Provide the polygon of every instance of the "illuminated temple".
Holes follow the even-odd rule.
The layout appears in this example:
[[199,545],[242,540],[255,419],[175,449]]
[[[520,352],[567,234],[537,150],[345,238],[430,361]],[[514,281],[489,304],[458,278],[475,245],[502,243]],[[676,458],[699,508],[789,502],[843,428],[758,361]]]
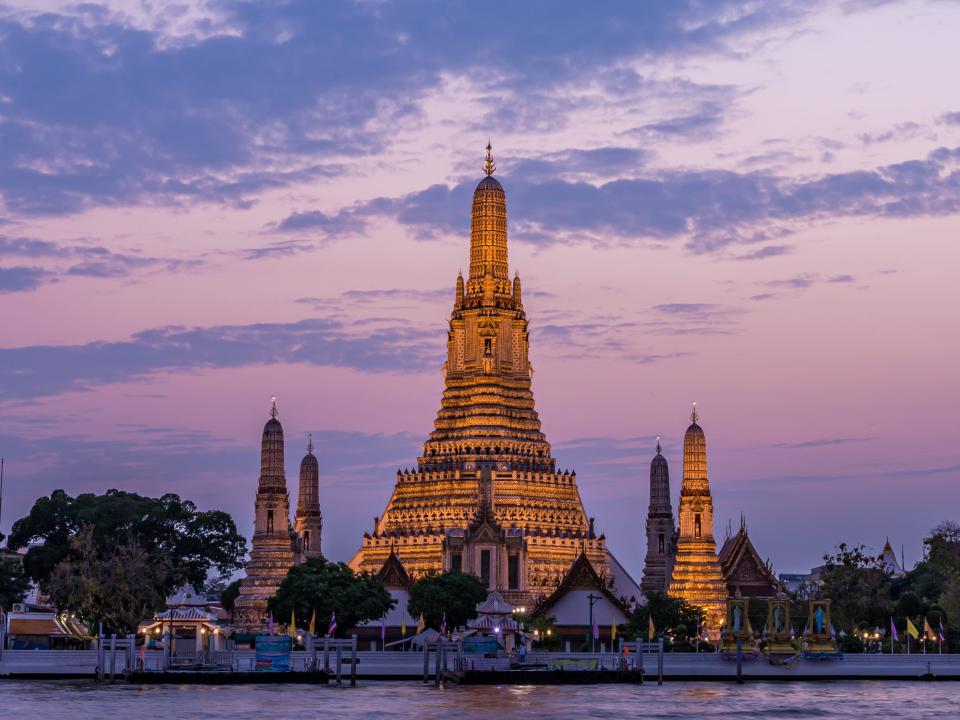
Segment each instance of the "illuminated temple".
[[269,418],[264,427],[261,440],[261,467],[254,507],[255,513],[252,548],[234,607],[235,626],[242,631],[258,631],[267,623],[267,604],[293,565],[321,554],[322,515],[319,502],[319,471],[311,439],[306,456],[301,461],[299,491],[295,526],[290,524],[290,503],[286,485],[284,435],[274,397]]
[[457,570],[477,575],[489,589],[500,591],[509,602],[526,603],[550,595],[582,554],[607,588],[619,597],[639,600],[640,590],[609,552],[603,535],[598,535],[582,504],[574,471],[558,470],[536,411],[531,385],[533,369],[529,359],[529,335],[519,275],[509,277],[506,197],[501,183],[493,177],[495,167],[488,144],[484,175],[473,193],[468,277],[457,276],[449,324],[442,403],[415,469],[399,471],[391,497],[350,563],[355,570],[378,573],[393,553],[413,579],[434,571]]
[[716,635],[725,611],[725,601],[728,596],[727,584],[721,569],[713,533],[714,522],[712,498],[707,469],[707,455],[705,435],[699,423],[695,405],[684,437],[683,448],[683,474],[679,505],[679,530],[673,558],[672,576],[669,585],[669,593],[703,609],[706,622],[711,634]]

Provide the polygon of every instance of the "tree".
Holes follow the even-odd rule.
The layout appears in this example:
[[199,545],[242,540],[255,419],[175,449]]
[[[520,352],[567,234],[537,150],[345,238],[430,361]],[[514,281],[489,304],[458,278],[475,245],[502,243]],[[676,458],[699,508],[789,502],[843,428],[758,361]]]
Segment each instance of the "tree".
[[939,603],[946,615],[947,621],[952,628],[960,627],[960,576],[954,576],[947,581],[940,596]]
[[439,629],[445,614],[448,628],[454,628],[466,625],[467,621],[477,616],[475,606],[483,601],[487,595],[487,591],[480,579],[473,575],[454,571],[428,575],[413,583],[409,590],[408,611],[411,617],[417,618],[422,614],[428,627]]
[[22,602],[30,586],[28,579],[21,563],[15,559],[0,558],[0,607],[8,611],[14,603]]
[[230,515],[221,511],[198,511],[195,505],[174,494],[166,494],[158,499],[112,489],[103,495],[82,494],[74,498],[57,489],[50,496],[38,499],[27,516],[14,523],[8,543],[11,550],[30,546],[24,559],[24,569],[29,577],[41,583],[47,580],[59,563],[71,556],[72,542],[84,528],[91,528],[91,541],[102,556],[115,545],[130,542],[140,547],[165,568],[164,589],[168,592],[188,582],[203,591],[211,572],[216,571],[221,579],[228,577],[243,566],[246,547]]
[[324,634],[334,612],[337,620],[337,632],[342,633],[363,621],[379,619],[392,609],[396,601],[390,595],[378,577],[365,573],[357,575],[345,564],[329,562],[321,557],[309,558],[306,563],[293,566],[267,605],[276,620],[286,622],[294,612],[297,622],[303,625],[309,622],[315,611],[318,634]]
[[135,632],[140,622],[163,607],[165,600],[165,584],[169,569],[133,540],[128,540],[104,551],[98,547],[94,538],[95,530],[90,526],[85,526],[71,539],[69,555],[58,563],[48,577],[41,584],[41,589],[60,610],[76,613],[78,617],[90,626],[102,622],[106,633],[126,634]]
[[891,582],[880,559],[869,554],[863,545],[851,547],[842,542],[834,555],[824,554],[825,568],[822,574],[820,591],[824,597],[831,599],[831,618],[835,627],[850,630],[859,622],[864,622],[871,626],[882,626],[888,619],[892,607],[891,596]]
[[681,625],[685,625],[689,632],[695,633],[695,629],[700,621],[701,610],[682,599],[673,597],[660,593],[648,593],[646,604],[635,606],[628,621],[621,628],[625,637],[643,640],[648,640],[649,621],[652,616],[656,633],[660,635],[669,630],[673,630]]
[[925,551],[925,560],[930,567],[945,576],[949,576],[960,573],[960,525],[950,521],[944,521],[932,529],[930,536],[924,539]]
[[525,623],[528,632],[534,635],[536,648],[546,650],[559,650],[562,644],[561,638],[555,627],[556,618],[552,616],[540,615],[531,618]]

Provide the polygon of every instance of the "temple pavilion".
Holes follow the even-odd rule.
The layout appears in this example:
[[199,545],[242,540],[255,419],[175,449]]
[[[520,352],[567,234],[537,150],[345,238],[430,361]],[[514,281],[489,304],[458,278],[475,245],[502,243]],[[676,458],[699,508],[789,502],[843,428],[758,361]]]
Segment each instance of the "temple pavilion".
[[494,176],[495,166],[489,144],[482,178],[473,193],[468,277],[457,276],[448,328],[443,390],[439,412],[415,468],[398,471],[391,496],[349,564],[354,570],[378,573],[393,553],[413,580],[431,572],[454,570],[472,573],[512,604],[528,605],[554,591],[582,552],[610,592],[617,598],[640,598],[639,588],[613,557],[582,505],[575,472],[558,469],[537,414],[533,395],[528,326],[519,274],[509,275],[506,195],[503,186]]

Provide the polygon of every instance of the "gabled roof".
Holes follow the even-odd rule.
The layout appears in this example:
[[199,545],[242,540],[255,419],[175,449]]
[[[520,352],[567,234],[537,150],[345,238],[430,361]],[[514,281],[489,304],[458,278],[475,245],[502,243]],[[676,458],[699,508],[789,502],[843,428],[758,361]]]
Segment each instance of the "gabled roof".
[[412,584],[412,580],[406,570],[402,562],[392,549],[380,570],[377,572],[377,576],[383,583],[387,587],[394,587],[407,588]]
[[492,615],[509,616],[513,611],[514,606],[510,603],[506,601],[500,593],[496,591],[490,591],[484,601],[476,605],[476,610],[478,614],[485,615]]
[[[785,590],[781,582],[776,578],[768,564],[762,559],[749,538],[745,521],[741,520],[740,530],[735,535],[726,539],[718,554],[722,573],[730,589],[741,584],[749,586],[750,580],[738,582],[738,577],[742,574],[753,574],[756,578],[752,583],[759,581],[765,584],[769,584],[771,592],[781,592]],[[750,588],[744,587],[745,591]]]
[[598,574],[589,560],[585,552],[581,551],[581,553],[571,566],[555,591],[537,605],[533,612],[534,617],[544,615],[563,597],[573,589],[586,589],[597,590],[603,594],[613,605],[622,610],[625,614],[629,614],[630,610],[627,604],[613,594],[609,589],[603,577]]

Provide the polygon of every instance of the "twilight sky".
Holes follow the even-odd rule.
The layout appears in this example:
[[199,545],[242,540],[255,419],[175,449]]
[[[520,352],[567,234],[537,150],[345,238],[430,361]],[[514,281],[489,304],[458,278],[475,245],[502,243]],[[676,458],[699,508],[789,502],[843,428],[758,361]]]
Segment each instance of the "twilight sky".
[[3,530],[42,494],[123,488],[156,495],[168,491],[232,513],[245,536],[251,534],[260,434],[273,393],[279,397],[292,499],[309,431],[318,447],[326,555],[346,561],[389,498],[397,468],[412,467],[439,406],[445,335],[457,270],[467,266],[470,197],[489,136],[508,199],[511,268],[520,270],[530,324],[538,411],[560,467],[575,468],[587,510],[637,580],[642,568],[649,465],[656,435],[663,435],[675,499],[681,478],[680,446],[691,400],[697,400],[707,438],[718,538],[745,513],[753,542],[778,572],[806,571],[839,542],[905,545],[908,566],[919,559],[923,534],[941,519],[960,520],[960,447],[954,416],[960,393],[957,272],[960,223],[960,4],[949,2],[628,2],[607,4],[538,2],[243,2],[235,0],[83,3],[0,0],[0,454],[6,458]]

